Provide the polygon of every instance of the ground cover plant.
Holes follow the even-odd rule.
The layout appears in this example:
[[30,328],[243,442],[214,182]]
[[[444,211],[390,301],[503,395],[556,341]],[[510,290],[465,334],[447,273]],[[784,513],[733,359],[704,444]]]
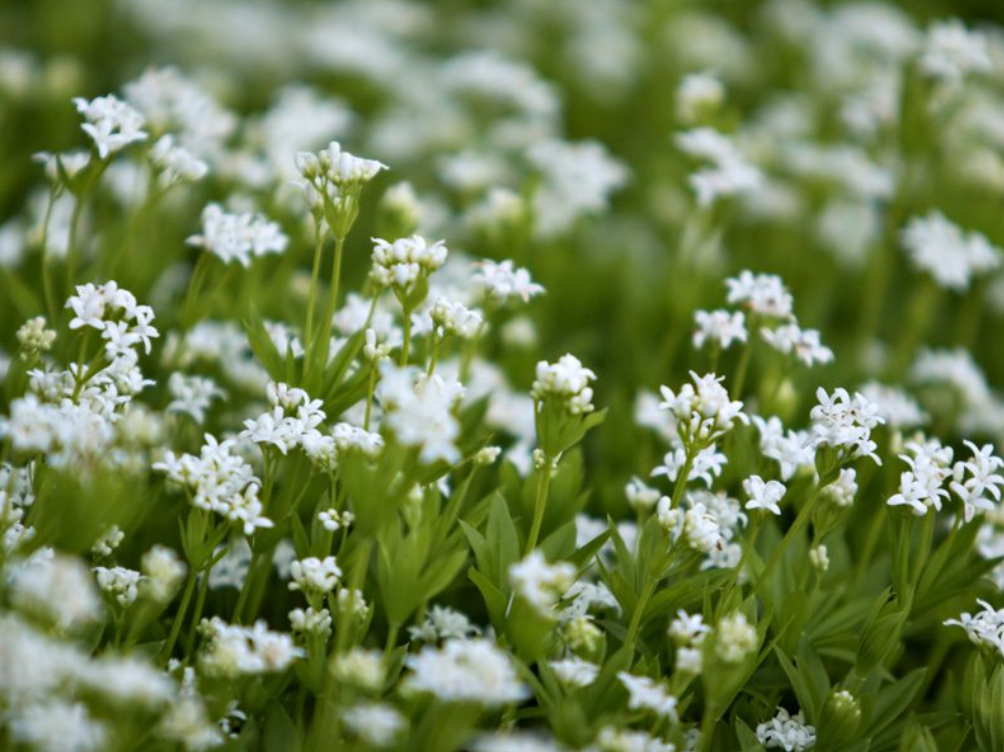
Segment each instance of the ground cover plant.
[[572,0],[503,2],[38,1],[0,7],[0,750],[47,750],[837,750],[1004,750],[1004,394],[1004,226],[1004,29],[977,7],[785,0],[745,4]]

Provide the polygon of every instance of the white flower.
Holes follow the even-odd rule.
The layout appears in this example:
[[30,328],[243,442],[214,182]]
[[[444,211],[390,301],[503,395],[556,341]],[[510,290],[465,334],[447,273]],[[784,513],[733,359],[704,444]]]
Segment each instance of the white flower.
[[877,445],[870,439],[871,430],[885,422],[879,413],[878,407],[857,392],[852,398],[844,388],[837,388],[830,396],[821,386],[816,393],[819,404],[812,408],[810,415],[813,422],[812,431],[815,444],[830,446],[841,451],[841,461],[870,456],[878,465],[883,464],[875,452]]
[[647,485],[637,477],[633,477],[628,483],[625,488],[625,495],[630,506],[637,511],[647,511],[653,509],[661,495],[660,491]]
[[837,479],[822,489],[821,495],[837,506],[843,508],[849,507],[853,502],[858,490],[858,485],[856,481],[856,470],[852,468],[841,468]]
[[203,620],[199,628],[207,641],[199,658],[199,666],[207,675],[233,678],[243,675],[255,675],[283,671],[297,658],[304,654],[301,649],[295,647],[289,634],[269,631],[264,621],[259,621],[251,627],[227,624],[216,616],[210,620]]
[[1002,499],[1000,486],[1004,486],[1004,478],[999,471],[1004,465],[1004,460],[993,454],[993,445],[987,444],[978,448],[973,442],[965,441],[966,446],[972,451],[973,456],[969,460],[957,462],[953,468],[950,489],[957,495],[964,505],[964,520],[969,523],[978,511],[991,511],[995,509],[994,504]]
[[785,708],[778,708],[777,715],[769,721],[758,725],[756,731],[757,738],[766,748],[782,748],[788,752],[801,752],[814,746],[816,741],[816,732],[814,727],[806,724],[802,711],[791,717]]
[[947,626],[958,626],[964,629],[972,643],[980,647],[986,647],[998,651],[1004,658],[1004,609],[998,610],[985,601],[977,599],[978,604],[982,606],[983,610],[973,615],[964,612],[959,619],[949,619],[942,623]]
[[523,560],[512,564],[509,568],[508,577],[514,591],[535,609],[542,616],[549,617],[554,615],[554,609],[558,601],[568,590],[575,580],[576,570],[572,564],[566,562],[548,563],[539,550],[534,550]]
[[690,548],[702,553],[707,554],[724,546],[725,540],[717,519],[702,502],[690,500],[688,508],[671,508],[671,498],[663,496],[657,506],[657,517],[660,523],[669,534],[671,540],[674,544],[682,537]]
[[[727,457],[712,444],[702,449],[692,458],[690,471],[685,481],[689,483],[691,479],[702,480],[709,489],[712,485],[715,477],[720,477],[724,466],[727,462]],[[663,464],[655,468],[652,472],[652,477],[665,476],[670,482],[675,482],[686,463],[687,457],[687,452],[681,445],[664,455]]]
[[378,650],[369,650],[358,647],[337,655],[331,660],[330,669],[334,677],[340,682],[371,691],[378,691],[385,682],[386,674],[382,652]]
[[628,705],[630,709],[650,710],[657,716],[675,722],[677,719],[677,698],[669,693],[665,686],[647,677],[633,675],[622,670],[617,676],[628,691],[629,695]]
[[563,401],[566,410],[573,415],[591,412],[594,408],[592,402],[593,390],[587,385],[597,377],[592,370],[585,368],[575,356],[566,354],[553,364],[543,361],[538,361],[536,369],[536,378],[531,387],[531,396],[538,401],[553,397]]
[[725,91],[723,84],[712,72],[706,71],[685,75],[681,80],[676,91],[676,109],[681,121],[687,124],[691,124],[699,120],[703,114],[715,110],[724,101]]
[[405,680],[405,686],[408,691],[431,693],[445,702],[470,702],[488,706],[494,706],[525,700],[529,695],[528,688],[520,681],[510,658],[491,641],[480,639],[450,639],[439,649],[427,645],[419,653],[406,657],[405,664],[411,672]]
[[813,468],[815,459],[815,447],[810,433],[806,431],[785,430],[780,418],[772,417],[766,420],[759,416],[752,416],[752,420],[760,435],[760,449],[764,456],[777,462],[779,466],[781,479],[788,482],[801,468]]
[[483,322],[482,316],[479,311],[469,309],[461,303],[450,300],[442,296],[438,296],[432,303],[429,313],[434,324],[437,328],[439,336],[454,335],[466,339],[471,339],[477,334]]
[[749,623],[745,615],[737,611],[721,619],[715,629],[717,636],[715,647],[718,658],[727,663],[738,663],[742,661],[759,647],[759,640],[756,629]]
[[224,263],[236,261],[246,268],[254,258],[284,252],[288,244],[288,239],[278,224],[259,214],[249,212],[237,213],[227,213],[220,204],[210,203],[202,211],[202,234],[190,236],[187,240],[189,245],[200,247],[215,255]]
[[129,105],[112,95],[91,99],[77,98],[73,100],[78,112],[82,114],[86,121],[81,127],[93,140],[101,159],[107,159],[109,155],[117,152],[132,143],[145,140],[148,135],[143,129],[145,122],[143,116]]
[[666,742],[643,731],[616,728],[612,726],[606,726],[600,729],[596,739],[596,744],[602,752],[676,752],[677,748],[671,743]]
[[710,340],[723,349],[727,348],[734,342],[745,342],[747,338],[747,333],[744,322],[744,316],[742,312],[731,312],[724,310],[707,311],[699,310],[695,312],[695,320],[698,328],[693,335],[693,343],[696,348],[703,348],[706,342]]
[[826,572],[829,568],[830,561],[829,561],[827,545],[819,545],[809,549],[809,557],[810,561],[815,568],[821,572]]
[[563,659],[549,662],[549,666],[562,684],[571,687],[584,687],[594,682],[600,672],[597,664],[586,661],[573,654]]
[[763,509],[780,516],[781,512],[778,503],[786,492],[786,487],[777,480],[764,481],[759,475],[753,475],[743,481],[743,488],[749,498],[745,506],[747,510]]
[[166,603],[174,594],[185,575],[187,567],[174,550],[160,545],[155,545],[144,554],[141,560],[141,568],[143,575],[142,584],[143,592],[157,603]]
[[390,747],[407,725],[406,719],[392,706],[382,703],[359,703],[344,709],[341,713],[342,720],[349,732],[363,740],[366,744],[377,747]]
[[94,568],[98,585],[103,592],[115,598],[119,605],[125,607],[134,603],[138,595],[138,588],[141,578],[140,572],[119,566],[108,568],[99,566]]
[[208,172],[209,168],[207,164],[182,146],[176,144],[173,136],[166,134],[159,139],[150,150],[150,160],[154,167],[159,173],[159,181],[162,187],[168,187],[176,184],[196,182],[202,179]]
[[810,367],[816,364],[824,364],[833,360],[834,356],[832,350],[821,343],[820,334],[817,330],[809,329],[802,330],[795,322],[772,329],[765,328],[761,330],[761,337],[774,349],[784,354],[792,354],[801,362]]
[[976,232],[965,232],[939,212],[932,212],[926,216],[912,219],[902,232],[902,243],[915,267],[930,274],[943,287],[962,293],[969,288],[972,277],[1000,268],[1002,251],[990,243],[986,237]]
[[382,170],[387,169],[386,165],[378,161],[355,156],[344,150],[338,142],[332,141],[327,147],[316,154],[301,152],[296,155],[296,167],[307,180],[315,182],[322,178],[340,187],[369,182]]
[[720,197],[727,197],[759,189],[763,182],[763,173],[749,161],[728,137],[710,128],[698,128],[676,134],[676,142],[680,149],[691,156],[710,162],[710,166],[693,173],[689,180],[701,206],[710,206]]
[[479,635],[480,631],[476,626],[472,625],[467,615],[450,608],[434,604],[425,615],[422,625],[409,627],[408,631],[412,640],[434,643],[450,639],[465,639]]
[[443,241],[429,242],[418,234],[391,242],[377,238],[372,238],[374,245],[370,278],[378,287],[392,287],[397,292],[404,294],[410,293],[419,282],[444,264],[448,255],[448,251]]
[[663,400],[659,407],[672,413],[677,418],[677,432],[684,445],[695,444],[702,447],[724,434],[737,422],[748,423],[748,418],[742,411],[743,403],[731,400],[726,389],[720,384],[725,378],[710,374],[699,376],[691,370],[690,374],[695,385],[685,384],[677,393],[666,386],[659,387]]
[[214,398],[223,398],[225,394],[212,379],[198,376],[191,376],[175,371],[168,379],[168,389],[172,399],[168,406],[166,411],[189,415],[196,423],[201,424],[205,422],[206,414]]
[[157,329],[150,325],[154,318],[153,308],[146,305],[138,305],[135,297],[128,291],[119,287],[114,280],[99,286],[90,283],[76,286],[74,295],[67,299],[65,307],[71,309],[74,315],[69,324],[70,329],[78,329],[86,326],[99,330],[103,339],[107,340],[105,348],[110,357],[116,358],[125,354],[142,343],[145,353],[150,353],[151,339],[159,337]]
[[745,270],[737,277],[727,279],[727,301],[731,304],[741,304],[757,315],[781,319],[792,319],[793,301],[792,296],[785,287],[780,277],[766,274],[755,274],[749,270]]
[[923,443],[911,442],[905,446],[910,453],[900,456],[912,469],[901,474],[900,479],[899,492],[888,499],[887,503],[891,506],[905,505],[910,507],[915,515],[923,516],[931,507],[940,512],[943,499],[949,498],[949,492],[941,486],[951,474],[952,447],[943,447],[935,439]]
[[518,299],[525,303],[535,296],[544,292],[544,287],[532,281],[527,269],[515,267],[511,259],[498,262],[490,260],[484,260],[475,264],[477,270],[471,279],[473,283],[481,288],[488,297],[504,302],[514,299]]
[[317,610],[309,607],[305,609],[293,609],[288,615],[292,630],[297,633],[315,636],[325,639],[330,636],[332,629],[332,618],[330,612],[324,608]]
[[17,609],[52,624],[63,632],[80,629],[99,620],[102,616],[101,601],[91,574],[80,560],[54,552],[50,549],[43,548],[36,551],[27,559],[10,568],[8,592],[11,604]]
[[397,441],[403,445],[421,448],[420,461],[430,464],[438,461],[455,462],[461,457],[455,443],[460,434],[460,426],[453,412],[464,395],[464,389],[457,381],[444,379],[436,373],[429,377],[410,368],[397,368],[385,362],[381,367],[381,377],[378,393],[385,414],[384,423],[393,433]]
[[993,67],[984,35],[978,32],[968,30],[960,19],[954,18],[948,20],[934,23],[929,27],[920,61],[922,70],[928,75],[950,83],[959,83],[969,73],[983,73],[992,71]]
[[84,705],[56,698],[52,698],[40,703],[17,709],[10,713],[9,726],[12,739],[27,745],[34,749],[55,752],[89,752],[108,748],[108,729],[104,724],[90,717]]
[[534,232],[540,238],[551,238],[566,232],[581,217],[607,209],[609,196],[627,182],[629,172],[622,163],[611,158],[602,144],[596,141],[572,143],[550,139],[536,144],[527,153],[528,161],[541,173],[541,179],[533,198]]
[[320,595],[332,593],[340,580],[342,573],[334,556],[328,556],[323,559],[316,557],[309,557],[292,563],[290,570],[292,580],[289,584],[289,590],[300,590],[307,594]]

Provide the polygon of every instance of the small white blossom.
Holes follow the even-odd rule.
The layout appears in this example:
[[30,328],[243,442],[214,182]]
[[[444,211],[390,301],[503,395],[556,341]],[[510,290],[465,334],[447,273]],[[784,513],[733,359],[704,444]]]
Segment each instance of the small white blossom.
[[334,556],[328,556],[323,559],[316,557],[309,557],[292,563],[290,571],[292,580],[289,584],[289,590],[300,590],[307,594],[322,595],[333,592],[341,577],[342,572]]
[[515,592],[534,608],[542,616],[549,617],[554,615],[554,609],[559,599],[568,591],[575,579],[577,569],[571,564],[566,562],[548,563],[539,550],[534,550],[524,559],[511,565],[508,573],[510,582]]
[[543,361],[538,361],[536,369],[536,378],[531,387],[531,396],[538,401],[553,397],[563,401],[566,410],[571,414],[575,415],[592,412],[594,408],[592,403],[593,391],[589,383],[597,378],[595,373],[582,365],[578,358],[570,354],[566,354],[553,364]]
[[777,715],[769,721],[758,725],[756,731],[757,738],[766,748],[782,748],[788,752],[801,752],[814,746],[816,741],[816,732],[813,726],[806,724],[802,712],[792,716],[783,708],[778,708]]
[[748,510],[756,510],[760,509],[768,511],[775,515],[780,515],[781,513],[778,503],[786,492],[786,487],[780,482],[775,480],[765,481],[758,475],[753,475],[743,481],[743,488],[749,499],[744,507]]
[[720,620],[715,629],[716,635],[715,649],[719,658],[726,663],[737,663],[744,660],[759,647],[759,640],[756,629],[749,623],[745,615],[741,612],[734,612]]
[[202,211],[202,234],[190,236],[187,240],[189,245],[200,247],[215,255],[224,263],[236,261],[244,267],[249,267],[253,259],[270,254],[282,254],[286,249],[289,240],[277,223],[270,221],[262,215],[249,212],[229,213],[218,204],[210,203]]
[[490,260],[485,260],[475,264],[477,270],[473,276],[472,281],[475,285],[481,288],[488,297],[501,302],[518,299],[525,303],[535,296],[544,293],[544,287],[532,281],[528,270],[514,266],[511,260],[497,262]]
[[870,457],[881,466],[881,460],[875,452],[877,447],[870,437],[872,429],[885,422],[879,413],[878,407],[857,392],[852,398],[844,388],[837,388],[830,396],[821,386],[816,393],[819,404],[812,408],[810,415],[813,422],[812,431],[815,442],[819,445],[829,446],[842,451],[841,459],[853,459],[863,457]]
[[672,413],[677,421],[677,432],[685,446],[693,444],[702,447],[724,434],[737,422],[748,423],[748,418],[742,411],[743,403],[731,400],[726,389],[720,384],[725,378],[710,374],[699,376],[691,370],[690,374],[694,384],[684,384],[677,393],[666,386],[659,387],[663,400],[659,407]]
[[695,312],[695,321],[698,327],[693,336],[694,347],[700,349],[709,341],[724,349],[728,348],[733,342],[746,342],[747,336],[743,313],[724,310],[707,311],[699,310]]
[[949,498],[949,492],[941,486],[951,474],[952,447],[944,447],[934,439],[923,443],[911,442],[905,445],[910,454],[900,455],[900,459],[907,463],[911,469],[901,474],[898,493],[889,498],[887,502],[890,506],[908,505],[915,515],[922,516],[931,508],[940,512],[943,500]]
[[761,336],[771,347],[783,354],[792,355],[808,367],[818,364],[826,364],[833,360],[834,356],[832,350],[821,343],[820,334],[817,330],[809,329],[801,329],[795,322],[772,329],[765,328],[761,330]]
[[902,232],[902,243],[915,267],[930,274],[941,287],[961,293],[968,289],[973,277],[998,269],[1001,265],[1002,251],[991,244],[987,238],[980,233],[964,231],[939,212],[933,212],[925,216],[912,219]]
[[757,274],[745,269],[738,277],[726,279],[726,284],[728,289],[727,300],[730,304],[741,304],[757,315],[787,320],[792,318],[793,304],[792,296],[785,287],[780,277],[766,274]]
[[576,656],[572,655],[563,659],[550,662],[549,666],[562,684],[571,687],[584,687],[594,682],[599,673],[599,666]]
[[928,30],[920,62],[922,70],[929,76],[951,83],[959,83],[969,73],[989,73],[993,67],[984,35],[967,29],[961,20],[954,18],[944,21],[933,23]]
[[659,717],[675,722],[677,718],[677,698],[669,693],[665,686],[647,677],[633,675],[622,670],[617,676],[629,693],[628,708],[633,709],[649,710]]
[[404,730],[407,724],[406,719],[392,706],[382,703],[360,703],[351,706],[342,711],[341,718],[349,732],[361,739],[367,744],[376,747],[390,747]]
[[88,100],[80,97],[73,100],[78,112],[82,114],[86,121],[81,127],[92,139],[101,159],[105,159],[132,143],[145,140],[149,135],[143,129],[145,122],[143,116],[132,107],[114,96],[110,95]]
[[969,441],[965,441],[966,446],[971,450],[973,456],[969,460],[957,462],[953,467],[950,489],[963,502],[965,522],[970,522],[978,511],[988,512],[995,509],[995,504],[1001,501],[1001,486],[1004,486],[1004,476],[999,472],[1004,465],[1004,460],[994,454],[993,446],[989,444],[979,447]]
[[113,568],[99,567],[94,568],[98,585],[101,590],[116,600],[120,606],[126,607],[134,603],[138,595],[138,587],[142,576],[140,572],[118,566]]
[[426,645],[419,653],[406,657],[405,664],[410,672],[404,681],[407,691],[431,693],[445,702],[470,702],[488,706],[495,706],[524,700],[529,694],[528,688],[520,681],[510,658],[491,641],[480,639],[449,639],[439,649]]

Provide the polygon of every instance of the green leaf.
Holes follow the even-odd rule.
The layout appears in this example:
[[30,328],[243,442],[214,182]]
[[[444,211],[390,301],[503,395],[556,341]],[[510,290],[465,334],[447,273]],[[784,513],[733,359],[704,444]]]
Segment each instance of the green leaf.
[[285,373],[285,361],[278,351],[264,324],[263,320],[256,308],[252,306],[247,319],[244,320],[243,325],[252,351],[271,378],[275,381],[282,381]]
[[879,692],[876,697],[872,709],[872,721],[868,729],[869,735],[875,735],[879,733],[899,717],[909,706],[922,685],[927,668],[923,667],[915,670]]

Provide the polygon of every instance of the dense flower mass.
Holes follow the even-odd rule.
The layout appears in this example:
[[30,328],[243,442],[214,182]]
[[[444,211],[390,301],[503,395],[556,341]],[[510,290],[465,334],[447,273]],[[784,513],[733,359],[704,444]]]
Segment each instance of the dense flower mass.
[[741,3],[490,0],[444,4],[404,0],[133,0],[103,4],[101,16],[51,13],[53,2],[0,4],[0,561],[0,751],[383,749],[389,752],[716,752],[720,750],[1000,750],[1004,732],[1004,228],[1004,29],[980,0],[917,4],[879,0],[757,0]]

